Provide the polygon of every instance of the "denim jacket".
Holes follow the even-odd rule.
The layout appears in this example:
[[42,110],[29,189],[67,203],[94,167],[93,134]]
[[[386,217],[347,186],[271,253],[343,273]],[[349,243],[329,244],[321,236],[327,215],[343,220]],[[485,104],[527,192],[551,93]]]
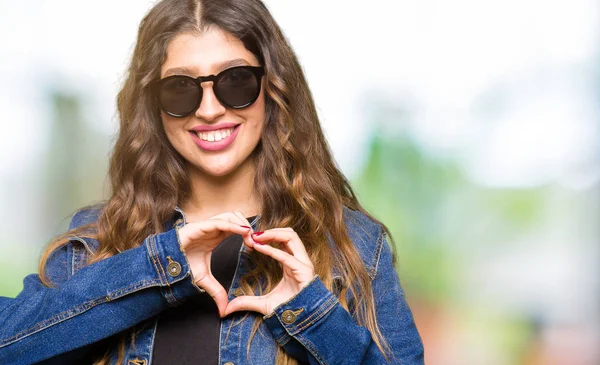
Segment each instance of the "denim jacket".
[[[185,215],[177,207],[173,220],[166,223],[164,232],[147,237],[141,245],[87,266],[86,257],[98,248],[97,240],[73,236],[68,244],[53,253],[47,263],[47,273],[55,287],[47,288],[35,273],[24,278],[24,290],[15,298],[0,297],[0,365],[41,363],[46,364],[80,364],[82,355],[95,343],[124,331],[129,332],[123,365],[150,365],[157,324],[161,312],[203,292],[192,281],[190,268],[178,241],[177,230],[185,224]],[[357,324],[356,317],[341,306],[335,293],[328,290],[317,276],[299,293],[265,317],[248,348],[254,320],[260,314],[253,312],[232,313],[221,321],[219,365],[274,364],[279,345],[302,364],[423,364],[423,346],[392,262],[392,255],[383,228],[358,211],[344,209],[344,218],[349,236],[357,248],[372,282],[378,325],[392,352],[392,357],[386,360],[373,340],[370,331]],[[235,273],[229,292],[229,300],[240,294],[240,279],[248,269],[248,253],[242,244]],[[101,209],[79,210],[71,220],[69,230],[96,221]],[[113,364],[117,363],[117,348],[111,350]],[[251,223],[255,230],[260,216]]]

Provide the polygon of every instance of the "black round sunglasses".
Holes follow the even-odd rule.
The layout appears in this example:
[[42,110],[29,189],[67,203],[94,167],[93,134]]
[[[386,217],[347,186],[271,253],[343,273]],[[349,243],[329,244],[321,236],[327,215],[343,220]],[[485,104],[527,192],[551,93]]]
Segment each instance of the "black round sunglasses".
[[264,68],[259,66],[236,66],[224,70],[216,75],[202,76],[195,78],[183,75],[174,75],[156,81],[151,85],[152,91],[157,100],[160,107],[165,113],[173,117],[182,118],[193,114],[200,106],[203,94],[201,83],[209,81],[213,82],[213,92],[221,104],[229,108],[238,109],[247,107],[254,103],[260,94],[261,86],[261,78],[264,74]]

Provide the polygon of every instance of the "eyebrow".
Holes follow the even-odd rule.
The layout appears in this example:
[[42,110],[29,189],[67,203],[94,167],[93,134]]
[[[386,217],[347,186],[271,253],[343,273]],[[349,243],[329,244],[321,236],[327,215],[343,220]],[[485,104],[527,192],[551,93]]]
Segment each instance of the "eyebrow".
[[[234,66],[251,65],[248,61],[242,58],[238,58],[236,59],[228,60],[211,65],[211,69],[215,70],[214,74],[217,74],[223,70]],[[176,67],[168,69],[163,77],[167,77],[171,75],[190,75],[190,76],[198,74],[196,67]]]

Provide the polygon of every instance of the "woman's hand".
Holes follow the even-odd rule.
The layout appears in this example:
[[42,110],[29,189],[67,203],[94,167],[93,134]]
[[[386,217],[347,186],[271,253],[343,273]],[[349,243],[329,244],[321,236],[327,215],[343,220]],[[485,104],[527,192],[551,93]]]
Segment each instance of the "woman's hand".
[[228,303],[228,298],[227,293],[223,287],[216,279],[213,275],[210,267],[212,252],[223,240],[233,234],[237,234],[241,235],[247,247],[251,250],[254,245],[251,235],[252,231],[250,224],[240,212],[227,212],[199,222],[191,222],[178,229],[178,235],[181,246],[188,260],[193,277],[196,285],[206,291],[214,300],[218,308],[221,315],[223,316]]
[[[271,292],[262,296],[241,296],[234,299],[227,305],[224,316],[233,312],[246,310],[258,312],[264,315],[271,313],[275,308],[300,292],[314,278],[314,267],[305,249],[304,245],[294,230],[290,228],[276,228],[262,232],[251,234],[254,241],[254,250],[258,252],[269,256],[280,262],[283,268],[283,276],[281,280]],[[276,248],[269,245],[270,241],[280,243],[280,248]]]

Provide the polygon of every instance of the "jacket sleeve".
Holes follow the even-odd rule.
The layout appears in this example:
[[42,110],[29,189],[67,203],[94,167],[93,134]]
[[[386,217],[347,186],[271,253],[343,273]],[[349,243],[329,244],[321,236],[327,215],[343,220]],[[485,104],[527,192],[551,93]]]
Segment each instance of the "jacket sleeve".
[[376,274],[372,283],[378,326],[390,349],[387,359],[379,349],[366,328],[358,325],[355,319],[341,306],[333,293],[329,291],[317,276],[297,295],[279,306],[269,315],[265,317],[265,323],[281,346],[289,353],[301,361],[304,357],[312,365],[323,364],[391,364],[418,365],[424,363],[424,349],[410,310],[406,302],[392,259],[392,253],[384,233],[380,230],[378,251],[380,249]]
[[0,364],[29,364],[53,357],[96,342],[133,326],[171,306],[175,306],[199,291],[192,281],[189,266],[179,244],[177,233],[178,227],[164,233],[148,236],[140,246],[84,267],[74,273],[70,278],[67,274],[70,267],[67,254],[70,244],[54,252],[47,262],[47,270],[57,279],[65,278],[57,287],[47,287],[42,284],[37,274],[28,275],[24,280],[24,289],[14,298],[0,297]]

